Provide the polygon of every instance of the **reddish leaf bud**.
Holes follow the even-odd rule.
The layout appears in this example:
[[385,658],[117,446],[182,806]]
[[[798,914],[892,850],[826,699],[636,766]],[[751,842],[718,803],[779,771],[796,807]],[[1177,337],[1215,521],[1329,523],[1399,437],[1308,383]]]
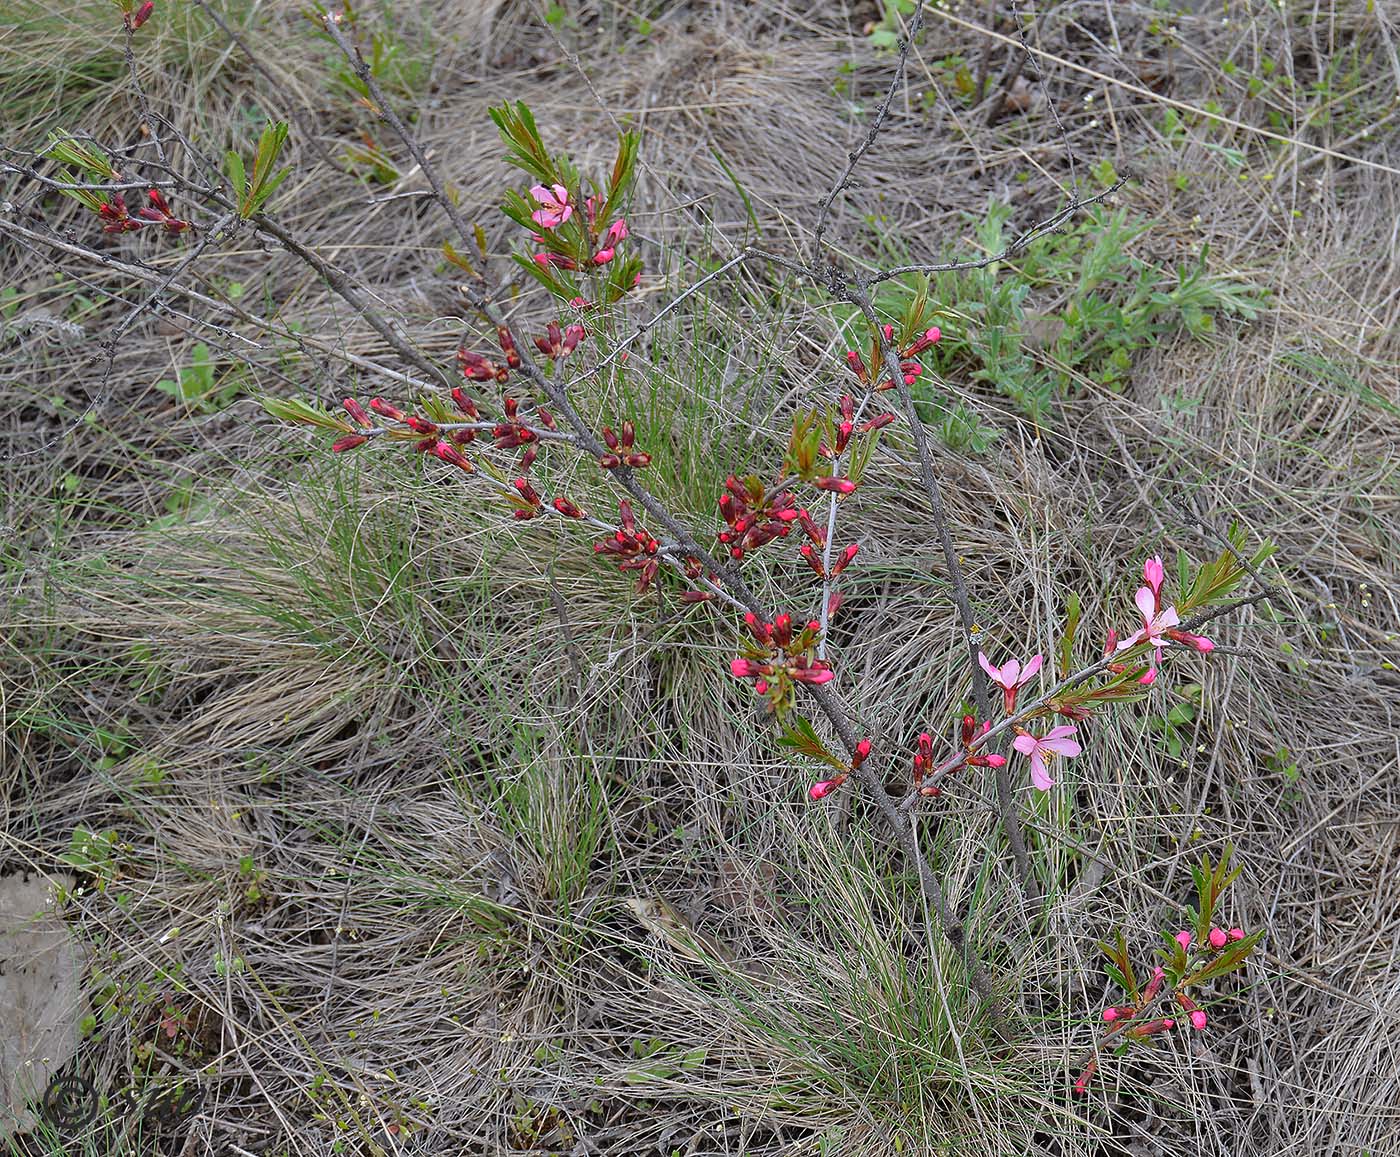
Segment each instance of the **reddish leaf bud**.
[[479,420],[479,411],[473,399],[468,396],[460,387],[456,387],[451,391],[451,396],[455,404],[461,412],[471,420]]
[[787,646],[791,641],[792,634],[791,627],[791,616],[787,613],[782,613],[776,617],[772,624],[772,636],[775,643],[780,646]]
[[512,369],[518,369],[521,364],[520,356],[510,331],[504,327],[498,327],[498,342],[502,351],[506,358],[507,366]]
[[831,571],[832,577],[838,577],[856,556],[859,550],[858,544],[850,544],[843,552],[839,560],[833,564]]
[[913,342],[904,352],[905,357],[914,357],[936,343],[941,339],[941,331],[936,325],[928,329]]
[[333,452],[341,452],[355,448],[369,441],[365,436],[357,434],[351,434],[342,437],[335,441],[332,446]]
[[844,783],[846,777],[843,773],[831,779],[813,784],[809,790],[809,798],[814,802],[820,801]]
[[416,432],[426,435],[436,434],[439,428],[432,422],[414,415],[409,415],[404,420],[409,427]]
[[620,446],[619,440],[615,432],[608,426],[604,426],[601,431],[602,438],[610,450],[617,451]]
[[896,415],[891,412],[885,412],[865,423],[860,428],[860,432],[864,433],[878,430],[893,423],[896,419]]
[[344,408],[359,425],[366,428],[372,427],[373,423],[362,405],[355,398],[347,398],[342,402]]
[[817,558],[815,549],[809,542],[799,547],[799,552],[818,578],[825,578],[825,572],[821,561]]
[[149,18],[155,9],[154,0],[145,0],[133,14],[128,17],[129,25],[132,31],[138,30]]
[[650,454],[643,452],[639,452],[626,455],[622,461],[628,466],[635,469],[640,469],[647,468],[651,464],[652,458]]
[[553,501],[554,508],[563,516],[578,519],[583,518],[584,514],[582,510],[564,496],[556,496]]
[[[436,443],[427,447],[427,451],[442,460],[468,473],[474,472],[475,466],[454,445],[445,441],[437,441]],[[420,443],[420,449],[424,445]]]
[[382,416],[394,421],[404,421],[406,415],[402,411],[377,397],[372,399],[369,404],[370,408]]
[[846,359],[849,367],[861,383],[869,383],[869,373],[859,353],[853,350],[847,352]]

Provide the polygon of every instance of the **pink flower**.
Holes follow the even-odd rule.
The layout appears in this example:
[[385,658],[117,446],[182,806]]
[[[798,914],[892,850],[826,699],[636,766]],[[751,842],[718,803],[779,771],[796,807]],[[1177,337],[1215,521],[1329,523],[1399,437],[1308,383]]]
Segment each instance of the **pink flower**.
[[1233,941],[1238,941],[1244,939],[1245,935],[1244,931],[1240,928],[1235,927],[1228,930],[1229,939]]
[[1208,936],[1209,942],[1213,949],[1219,950],[1223,948],[1228,941],[1228,934],[1225,930],[1218,927],[1212,927]]
[[1076,733],[1075,725],[1065,724],[1054,728],[1042,737],[1038,738],[1027,733],[1018,734],[1013,742],[1013,748],[1030,759],[1033,785],[1040,791],[1047,791],[1057,782],[1048,774],[1047,759],[1057,756],[1071,757],[1078,756],[1082,750],[1078,742],[1069,737]]
[[1161,661],[1162,650],[1172,642],[1188,645],[1203,653],[1208,653],[1214,649],[1214,643],[1206,638],[1179,630],[1180,618],[1175,607],[1162,607],[1162,588],[1165,577],[1165,570],[1160,556],[1153,556],[1144,563],[1143,574],[1146,585],[1137,590],[1134,599],[1144,624],[1139,631],[1117,643],[1116,650],[1121,651],[1146,642],[1152,646],[1153,652],[1147,672],[1141,677],[1140,684],[1149,685],[1155,681]]
[[1141,679],[1141,683],[1150,684],[1156,677],[1157,669],[1160,665],[1162,649],[1171,643],[1166,634],[1180,624],[1179,614],[1173,606],[1161,610],[1157,604],[1157,597],[1150,586],[1143,586],[1137,590],[1134,600],[1142,617],[1143,627],[1117,644],[1116,651],[1124,651],[1145,642],[1153,647],[1153,654],[1148,671]]
[[843,773],[832,779],[813,784],[809,790],[809,798],[813,801],[820,801],[837,788],[845,781],[846,777]]
[[1014,659],[1007,662],[999,668],[993,665],[982,651],[978,655],[979,664],[991,680],[1003,688],[1005,709],[1008,714],[1014,713],[1017,691],[1032,680],[1041,668],[1043,660],[1041,655],[1037,654],[1027,661],[1023,669],[1020,662]]
[[1192,942],[1192,934],[1186,930],[1180,930],[1173,937],[1180,946],[1183,952],[1188,950]]
[[607,230],[604,240],[607,247],[614,247],[629,236],[629,229],[624,219],[618,219]]
[[531,195],[541,207],[532,214],[532,220],[543,228],[554,229],[566,222],[573,213],[573,207],[568,204],[568,191],[563,185],[555,184],[550,187],[538,184],[530,189]]
[[1161,605],[1161,590],[1165,576],[1165,570],[1160,556],[1153,556],[1144,563],[1144,580],[1153,593],[1158,609]]

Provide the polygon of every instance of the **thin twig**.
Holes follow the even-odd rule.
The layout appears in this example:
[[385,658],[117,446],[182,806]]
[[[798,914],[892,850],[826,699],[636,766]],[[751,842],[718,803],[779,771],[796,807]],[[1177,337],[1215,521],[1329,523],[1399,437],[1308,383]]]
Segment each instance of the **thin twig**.
[[[845,291],[845,298],[859,309],[879,338],[885,373],[892,378],[899,392],[918,454],[922,484],[931,506],[933,520],[952,588],[953,598],[961,620],[971,672],[974,701],[981,719],[991,719],[992,711],[986,676],[979,663],[978,630],[965,578],[952,539],[948,516],[927,436],[901,369],[898,355],[891,341],[886,339],[869,293],[862,287],[851,284]],[[993,769],[1000,817],[1015,863],[1022,890],[1029,901],[1036,904],[1040,896],[1013,798],[1009,773],[1004,765]]]

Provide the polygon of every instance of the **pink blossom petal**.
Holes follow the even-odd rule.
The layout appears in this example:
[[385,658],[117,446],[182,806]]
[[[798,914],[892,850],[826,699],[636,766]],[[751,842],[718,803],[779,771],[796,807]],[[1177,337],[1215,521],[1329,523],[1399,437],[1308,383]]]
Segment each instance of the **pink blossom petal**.
[[1041,669],[1043,662],[1043,655],[1037,654],[1032,659],[1027,662],[1025,667],[1020,676],[1019,683],[1021,685],[1028,683]]
[[1042,739],[1042,743],[1048,740],[1058,740],[1076,734],[1077,729],[1074,724],[1063,724],[1051,729]]
[[1134,601],[1145,624],[1152,624],[1157,611],[1155,595],[1149,587],[1139,587],[1135,594]]
[[1013,688],[1019,685],[1019,677],[1022,669],[1018,660],[1013,659],[1008,661],[1001,667],[1001,677],[998,681],[1006,688]]
[[530,193],[538,204],[544,205],[553,200],[550,190],[546,186],[542,185],[531,186]]
[[1165,608],[1156,617],[1154,625],[1158,632],[1177,627],[1181,621],[1175,606]]
[[1041,740],[1039,746],[1042,751],[1067,757],[1074,757],[1081,754],[1082,748],[1078,742],[1069,738],[1047,738]]
[[1023,755],[1029,756],[1033,756],[1037,748],[1037,741],[1033,736],[1027,735],[1017,735],[1013,740],[1013,744],[1014,749]]
[[1057,783],[1049,774],[1045,763],[1038,750],[1031,757],[1031,775],[1033,787],[1043,792],[1049,790]]
[[987,657],[984,652],[978,651],[978,658],[979,664],[993,682],[1001,683],[1001,674],[1000,669],[994,666]]

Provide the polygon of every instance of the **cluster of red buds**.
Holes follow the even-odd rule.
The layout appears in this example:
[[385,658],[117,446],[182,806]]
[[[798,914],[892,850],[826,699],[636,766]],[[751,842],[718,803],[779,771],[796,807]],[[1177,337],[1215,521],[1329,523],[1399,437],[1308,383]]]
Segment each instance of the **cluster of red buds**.
[[847,545],[827,570],[824,560],[826,541],[826,531],[811,518],[806,508],[797,511],[797,522],[809,540],[799,548],[799,553],[819,579],[836,578],[849,566],[859,552],[859,545],[854,543]]
[[778,538],[787,537],[792,522],[806,513],[796,507],[795,496],[786,489],[770,495],[757,476],[750,476],[743,481],[731,474],[725,480],[725,491],[718,499],[719,510],[727,528],[718,534],[718,541],[727,547],[732,558],[740,561],[747,552],[757,549]]
[[[1248,937],[1241,927],[1224,928],[1211,924],[1194,957],[1191,953],[1194,938],[1191,930],[1183,929],[1163,938],[1174,946],[1163,956],[1167,966],[1155,966],[1148,984],[1138,991],[1122,936],[1116,946],[1101,945],[1115,968],[1117,976],[1129,988],[1130,1003],[1105,1007],[1101,1021],[1108,1026],[1100,1043],[1140,1040],[1175,1028],[1179,1022],[1175,1017],[1159,1015],[1154,1006],[1165,989],[1194,1032],[1204,1031],[1208,1023],[1207,1013],[1185,989],[1239,969],[1259,937]],[[1213,902],[1228,879],[1225,861],[1213,867],[1207,858],[1203,870],[1193,869],[1204,902]],[[1089,1059],[1073,1086],[1075,1094],[1084,1094],[1098,1066],[1097,1059]]]
[[534,343],[542,355],[554,359],[560,359],[572,353],[586,334],[584,327],[578,324],[573,324],[563,327],[556,321],[550,321],[547,326],[545,336],[534,338]]
[[604,426],[600,432],[609,452],[599,457],[599,464],[603,469],[612,470],[624,466],[639,469],[648,467],[651,463],[651,455],[635,449],[636,432],[634,423],[630,420],[624,420],[621,424],[620,432],[615,432],[610,426]]
[[659,542],[644,529],[638,526],[630,504],[625,500],[619,500],[620,524],[612,537],[594,544],[595,554],[608,554],[620,560],[618,566],[620,570],[636,570],[640,572],[636,586],[637,593],[645,593],[656,578],[659,568]]
[[[821,445],[821,452],[826,458],[834,459],[844,452],[848,445],[852,436],[856,432],[854,399],[848,394],[843,394],[838,401],[840,421],[834,423],[833,446]],[[859,433],[867,433],[884,428],[896,420],[896,415],[890,412],[883,412],[859,426]]]
[[[897,351],[900,359],[900,369],[905,386],[911,386],[923,371],[922,365],[914,359],[921,353],[939,341],[942,335],[938,327],[934,326],[926,330],[902,349]],[[858,351],[852,350],[846,353],[846,361],[851,371],[862,385],[871,387],[875,377]],[[868,365],[879,367],[883,362],[880,340],[872,340]],[[897,383],[892,378],[886,378],[872,387],[878,391],[894,389]],[[894,342],[894,327],[887,324],[880,328],[885,342]]]
[[779,711],[785,707],[794,684],[823,685],[836,676],[829,664],[815,655],[816,642],[821,632],[821,623],[812,619],[799,631],[794,631],[791,615],[786,613],[777,615],[772,623],[767,623],[752,612],[747,612],[744,619],[753,642],[746,645],[744,654],[731,662],[731,672],[736,679],[753,679],[755,692],[768,699],[770,710]]
[[[539,433],[521,420],[518,413],[518,399],[507,397],[502,400],[503,419],[492,428],[493,444],[499,449],[513,449],[525,445],[519,466],[522,471],[528,470],[535,460],[538,452]],[[536,416],[541,426],[546,430],[555,431],[557,427],[552,415],[547,409],[537,407]]]
[[511,370],[518,370],[522,362],[510,331],[501,326],[498,330],[498,340],[504,359],[501,364],[478,353],[460,347],[457,356],[459,365],[466,379],[476,381],[495,381],[503,383],[507,381]]
[[134,231],[159,223],[169,233],[181,233],[191,228],[191,222],[174,217],[166,200],[159,190],[152,188],[147,193],[149,204],[138,210],[136,215],[132,216],[124,199],[120,194],[114,194],[110,201],[103,203],[97,211],[104,222],[102,228],[104,232],[115,233]]
[[991,729],[991,720],[984,721],[979,725],[974,715],[966,714],[961,718],[960,729],[961,750],[941,765],[935,765],[932,736],[926,732],[920,733],[913,759],[913,776],[915,788],[921,796],[935,797],[942,794],[938,782],[943,776],[966,766],[1000,768],[1008,762],[1003,755],[975,750],[975,746]]

